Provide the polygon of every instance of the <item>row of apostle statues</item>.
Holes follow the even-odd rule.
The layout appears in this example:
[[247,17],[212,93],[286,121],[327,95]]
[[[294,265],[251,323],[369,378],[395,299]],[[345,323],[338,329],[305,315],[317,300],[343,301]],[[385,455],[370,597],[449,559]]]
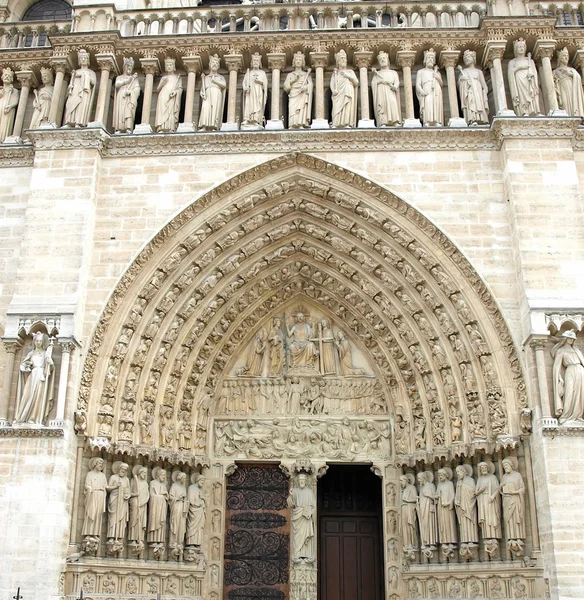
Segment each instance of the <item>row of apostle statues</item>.
[[153,467],[151,482],[147,480],[148,469],[139,464],[132,468],[133,478],[129,478],[130,466],[120,461],[113,462],[111,475],[108,480],[104,472],[105,462],[100,456],[89,459],[89,471],[86,476],[84,488],[84,517],[82,529],[83,549],[86,554],[95,556],[99,552],[104,519],[106,513],[106,555],[120,558],[124,553],[126,541],[129,557],[142,557],[148,544],[155,559],[163,560],[168,541],[169,557],[175,560],[200,561],[206,516],[206,502],[203,490],[204,477],[196,471],[190,475],[191,486],[187,482],[187,473],[178,470],[172,471],[170,488],[167,481],[167,471],[159,466]]
[[455,560],[457,547],[462,560],[471,560],[478,557],[479,541],[482,537],[484,551],[492,559],[499,558],[499,540],[506,539],[510,557],[519,558],[524,555],[526,532],[526,490],[523,478],[519,471],[516,457],[508,457],[502,460],[502,475],[499,481],[496,475],[494,463],[488,460],[478,463],[478,478],[473,478],[473,467],[469,464],[462,464],[455,467],[456,482],[452,468],[445,466],[437,471],[437,483],[434,482],[434,472],[427,470],[416,474],[408,473],[401,476],[401,517],[404,555],[410,560],[414,560],[418,550],[428,559],[432,559],[439,545],[444,560]]
[[[297,52],[292,59],[292,69],[286,76],[282,87],[288,97],[288,129],[309,128],[324,116],[323,98],[313,103],[315,88],[311,68],[306,69],[304,52]],[[514,113],[518,116],[536,116],[542,114],[538,71],[524,40],[520,38],[513,43],[514,57],[508,63],[508,82]],[[335,54],[335,65],[330,78],[330,125],[334,128],[351,128],[357,126],[358,90],[364,81],[349,64],[346,52],[341,50]],[[371,90],[376,127],[390,127],[403,125],[400,91],[400,76],[390,65],[389,55],[382,51],[377,56],[378,67],[371,68]],[[489,124],[488,87],[482,70],[476,66],[476,53],[468,48],[463,54],[463,64],[458,66],[457,88],[464,121],[468,126]],[[78,68],[73,71],[67,91],[63,119],[64,127],[84,127],[89,125],[97,82],[96,74],[90,67],[90,55],[83,49],[78,52]],[[418,102],[421,125],[442,127],[445,123],[444,106],[444,80],[436,61],[436,52],[430,48],[424,52],[423,67],[417,71],[414,86]],[[218,54],[209,57],[209,70],[201,77],[198,129],[204,132],[236,127],[237,123],[223,123],[226,93],[235,93],[219,70],[221,62]],[[262,65],[262,55],[255,53],[243,78],[241,129],[263,129],[267,121],[266,110],[269,87],[267,74]],[[111,128],[117,133],[131,133],[135,131],[138,100],[142,91],[133,58],[123,58],[123,71],[115,80]],[[177,72],[174,58],[165,58],[165,71],[158,82],[154,129],[158,132],[173,132],[178,129],[184,78]],[[569,63],[569,51],[565,48],[557,52],[557,68],[553,70],[553,84],[559,110],[570,116],[584,116],[584,95],[581,75]],[[14,72],[9,68],[4,68],[2,76],[3,85],[0,89],[0,143],[12,135],[20,91],[14,86]],[[33,112],[29,128],[34,129],[50,124],[54,91],[53,70],[44,66],[41,70],[42,87],[34,90]],[[149,128],[150,114],[145,114],[141,121]],[[280,115],[271,115],[270,122],[281,121]],[[150,97],[144,103],[145,111],[150,111]],[[316,104],[317,119],[313,120],[313,104]],[[240,119],[228,114],[228,121]]]

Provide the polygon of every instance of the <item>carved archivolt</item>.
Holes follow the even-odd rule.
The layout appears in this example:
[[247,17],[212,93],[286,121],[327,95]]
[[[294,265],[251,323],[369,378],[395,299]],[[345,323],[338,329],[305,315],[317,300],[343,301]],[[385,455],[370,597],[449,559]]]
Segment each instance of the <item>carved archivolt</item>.
[[[397,455],[425,454],[443,456],[449,449],[471,444],[486,447],[518,433],[517,413],[527,402],[519,361],[505,322],[489,290],[457,248],[425,217],[390,192],[352,172],[308,155],[292,154],[266,162],[218,186],[181,212],[153,238],[124,274],[106,306],[89,347],[82,378],[78,409],[88,413],[87,434],[96,446],[114,446],[118,452],[163,455],[212,453],[208,428],[229,380],[238,384],[236,370],[255,343],[262,345],[262,330],[269,332],[277,320],[302,305],[324,317],[335,333],[342,328],[348,344],[367,364],[384,400],[371,407],[370,415],[389,414],[392,424],[391,444]],[[283,368],[278,384],[291,386],[292,373]],[[238,372],[245,377],[270,377],[254,368]],[[329,376],[343,377],[338,369]],[[320,370],[315,380],[327,375]]]

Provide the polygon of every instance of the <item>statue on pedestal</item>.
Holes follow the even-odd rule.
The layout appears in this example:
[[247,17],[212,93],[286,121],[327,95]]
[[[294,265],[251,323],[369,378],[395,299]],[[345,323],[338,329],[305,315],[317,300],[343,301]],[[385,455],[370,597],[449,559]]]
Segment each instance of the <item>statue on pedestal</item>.
[[217,73],[220,67],[220,60],[217,54],[209,58],[209,74],[203,75],[200,94],[202,100],[199,119],[199,129],[207,131],[220,130],[223,117],[226,85],[225,77]]
[[453,475],[452,470],[448,467],[444,467],[438,470],[438,482],[436,491],[437,495],[437,507],[438,535],[443,554],[448,557],[453,557],[455,546],[457,542],[457,535],[454,505],[455,501],[455,491],[452,479]]
[[297,486],[291,489],[288,499],[288,506],[292,509],[291,522],[291,548],[292,560],[295,562],[314,562],[316,558],[316,548],[314,520],[316,511],[316,504],[313,490],[307,486],[308,480],[308,474],[301,472],[297,478]]
[[200,548],[203,542],[204,529],[206,518],[206,502],[203,494],[204,476],[198,473],[194,473],[191,477],[192,484],[188,489],[188,514],[187,519],[186,542],[186,546],[195,546]]
[[357,114],[357,90],[359,83],[356,75],[353,69],[348,68],[347,63],[347,56],[345,50],[340,50],[335,56],[336,66],[330,81],[330,86],[332,97],[332,128],[338,128],[355,127]]
[[9,67],[2,70],[2,79],[3,85],[0,89],[0,143],[4,142],[4,140],[12,134],[15,116],[20,94],[19,90],[15,88],[13,83],[14,79],[14,72]]
[[508,74],[509,86],[514,110],[517,116],[533,116],[540,115],[538,75],[535,63],[532,59],[530,53],[526,55],[526,41],[522,38],[520,38],[513,43],[514,53],[514,58],[509,61],[508,66]]
[[495,465],[490,461],[479,463],[478,468],[479,475],[476,486],[475,494],[477,498],[478,516],[478,520],[485,543],[485,548],[489,553],[489,549],[498,550],[498,544],[496,540],[502,538],[501,525],[501,510],[499,488],[499,482],[495,474]]
[[128,464],[117,461],[112,466],[113,473],[109,480],[107,488],[109,495],[107,507],[108,513],[107,540],[107,546],[108,554],[114,556],[119,556],[123,549],[123,542],[129,517],[129,502],[131,494],[130,482],[127,475],[129,468]]
[[460,540],[461,544],[474,545],[478,544],[478,535],[476,505],[476,497],[475,493],[476,485],[472,475],[472,467],[468,464],[456,466],[457,481],[455,499],[455,507],[459,525],[460,533]]
[[436,56],[435,52],[432,48],[424,52],[424,67],[417,72],[416,79],[416,92],[420,108],[420,118],[424,126],[442,126],[444,121],[443,110],[443,99],[442,90],[443,82],[442,77],[436,64]]
[[157,88],[158,95],[156,108],[155,127],[157,132],[174,132],[177,128],[181,103],[182,87],[182,77],[176,73],[176,64],[174,59],[165,58],[165,72],[160,81]]
[[568,66],[569,58],[569,53],[566,47],[557,53],[557,68],[553,71],[554,81],[558,102],[559,108],[566,111],[569,116],[584,116],[584,93],[582,87],[582,78],[576,69]]
[[242,126],[250,126],[259,128],[263,127],[266,102],[267,98],[268,84],[266,73],[262,69],[262,60],[260,54],[254,53],[251,58],[251,69],[248,69],[244,77],[243,84],[243,117]]
[[388,53],[381,51],[377,57],[380,69],[372,68],[373,76],[371,84],[376,122],[377,127],[395,126],[401,123],[400,86],[399,77],[398,73],[390,68],[390,62]]
[[568,330],[561,335],[562,339],[552,350],[551,354],[554,359],[553,368],[553,384],[555,412],[561,425],[584,425],[584,357],[582,353],[575,345],[576,335],[573,330]]
[[105,461],[99,457],[94,457],[89,460],[89,471],[86,476],[84,488],[85,502],[85,512],[82,530],[82,535],[84,539],[84,548],[87,553],[95,555],[98,546],[102,527],[103,515],[106,509],[107,480],[103,472]]
[[468,125],[477,125],[488,124],[488,88],[482,70],[476,67],[476,52],[472,50],[466,50],[463,55],[463,59],[465,66],[464,70],[460,65],[459,67],[460,77],[458,81],[460,100],[464,118]]
[[312,106],[313,83],[311,75],[311,68],[304,72],[305,62],[305,55],[301,52],[297,52],[292,59],[294,70],[288,74],[284,82],[283,87],[284,91],[288,94],[289,103],[288,118],[288,125],[289,129],[305,128],[310,126],[310,122]]
[[500,487],[500,491],[503,501],[503,517],[505,524],[505,531],[511,553],[518,558],[523,556],[524,542],[526,537],[525,514],[525,485],[522,477],[518,470],[517,458],[513,457],[507,457],[502,461],[504,473],[501,479]]
[[124,58],[123,65],[123,73],[116,78],[115,83],[115,96],[113,108],[112,127],[116,133],[131,133],[134,127],[135,117],[138,98],[140,94],[140,86],[137,74],[134,71],[134,58]]
[[134,476],[131,482],[130,513],[128,535],[129,545],[133,554],[138,555],[143,552],[147,525],[147,511],[148,501],[150,496],[149,487],[146,479],[147,475],[147,470],[145,466],[135,465],[132,471]]
[[160,559],[164,550],[164,546],[166,534],[166,522],[168,507],[168,492],[166,482],[166,471],[159,467],[154,467],[152,474],[153,479],[150,483],[150,492],[147,541],[154,547],[156,557]]
[[401,513],[402,531],[404,551],[409,554],[418,549],[417,520],[416,516],[417,512],[418,494],[414,484],[415,480],[413,474],[409,473],[400,477],[402,492]]
[[94,71],[89,69],[90,57],[87,51],[82,49],[78,53],[78,58],[79,68],[72,72],[64,114],[64,126],[71,127],[85,127],[89,122],[96,82],[96,75]]
[[52,102],[54,87],[54,77],[52,68],[48,67],[41,67],[41,80],[43,85],[38,89],[33,90],[34,97],[33,104],[33,113],[30,125],[30,129],[34,129],[38,128],[44,123],[48,122],[51,103]]
[[15,424],[27,424],[42,425],[46,418],[53,400],[54,382],[54,365],[52,357],[53,346],[47,335],[41,332],[36,332],[33,337],[33,348],[26,356],[20,365],[17,392],[17,403],[14,421]]
[[183,554],[187,522],[187,515],[189,508],[189,503],[187,498],[186,479],[186,473],[179,471],[175,471],[172,476],[173,483],[170,489],[169,495],[170,515],[170,527],[169,546],[172,556],[179,561]]

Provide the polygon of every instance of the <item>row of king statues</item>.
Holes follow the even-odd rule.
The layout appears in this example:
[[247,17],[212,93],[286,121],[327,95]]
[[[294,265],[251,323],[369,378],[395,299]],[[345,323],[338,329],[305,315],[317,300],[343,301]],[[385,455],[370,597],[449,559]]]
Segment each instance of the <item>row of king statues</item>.
[[[514,57],[508,64],[508,81],[514,113],[518,116],[534,116],[542,114],[538,71],[524,40],[520,38],[513,43]],[[403,123],[400,94],[400,75],[391,67],[388,53],[382,51],[377,55],[378,68],[372,68],[371,88],[376,127],[398,126]],[[346,52],[341,50],[335,54],[335,66],[330,79],[331,110],[330,121],[333,128],[356,127],[359,80],[354,69],[349,66]],[[459,75],[457,86],[464,119],[467,125],[485,125],[489,123],[488,87],[482,70],[476,66],[476,51],[468,49],[463,54],[463,65],[458,66]],[[67,92],[63,121],[65,127],[83,127],[89,124],[97,81],[96,74],[90,67],[90,55],[83,49],[78,52],[78,68],[73,70]],[[311,126],[314,86],[311,69],[305,69],[305,53],[297,52],[292,59],[292,71],[287,74],[282,87],[288,96],[288,129],[307,128]],[[419,105],[420,119],[423,126],[441,126],[445,124],[443,101],[443,78],[436,61],[436,52],[431,49],[424,51],[423,67],[416,72],[415,91]],[[255,52],[243,79],[242,129],[262,129],[266,121],[266,108],[269,86],[261,55]],[[116,77],[112,116],[112,129],[117,133],[133,133],[141,87],[132,58],[124,58],[122,74]],[[209,58],[209,73],[203,74],[200,90],[201,102],[198,123],[199,130],[210,131],[222,129],[227,82],[220,72],[220,57],[214,55]],[[165,58],[165,71],[158,82],[155,121],[156,132],[172,132],[178,129],[184,78],[177,72],[174,58]],[[553,72],[553,83],[559,108],[569,116],[584,116],[584,95],[581,76],[569,63],[569,51],[565,48],[557,53],[557,67]],[[2,74],[3,86],[0,90],[0,143],[12,134],[20,92],[14,85],[14,72],[7,67]],[[41,71],[42,87],[34,90],[33,113],[29,128],[34,130],[49,122],[54,88],[52,69],[43,67]],[[281,115],[271,115],[271,120],[279,120]]]

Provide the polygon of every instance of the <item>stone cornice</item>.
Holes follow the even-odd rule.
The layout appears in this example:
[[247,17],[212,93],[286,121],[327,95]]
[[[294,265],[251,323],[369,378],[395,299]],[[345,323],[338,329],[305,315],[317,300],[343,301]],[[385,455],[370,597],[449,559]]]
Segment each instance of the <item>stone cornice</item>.
[[41,427],[0,427],[0,438],[7,437],[5,438],[36,437],[42,437],[59,438],[64,437],[64,429],[61,427],[48,427],[45,426]]
[[584,437],[584,426],[568,426],[554,425],[546,424],[542,423],[541,432],[544,437],[549,437],[553,438],[557,436],[568,437]]
[[27,143],[22,145],[7,145],[5,144],[0,146],[0,166],[5,167],[29,167],[33,165],[34,157],[34,152],[32,144]]
[[581,122],[581,118],[543,117],[536,117],[527,119],[523,118],[505,117],[500,117],[493,120],[492,131],[499,145],[503,143],[506,139],[533,139],[537,138],[542,139],[575,138],[578,127]]

